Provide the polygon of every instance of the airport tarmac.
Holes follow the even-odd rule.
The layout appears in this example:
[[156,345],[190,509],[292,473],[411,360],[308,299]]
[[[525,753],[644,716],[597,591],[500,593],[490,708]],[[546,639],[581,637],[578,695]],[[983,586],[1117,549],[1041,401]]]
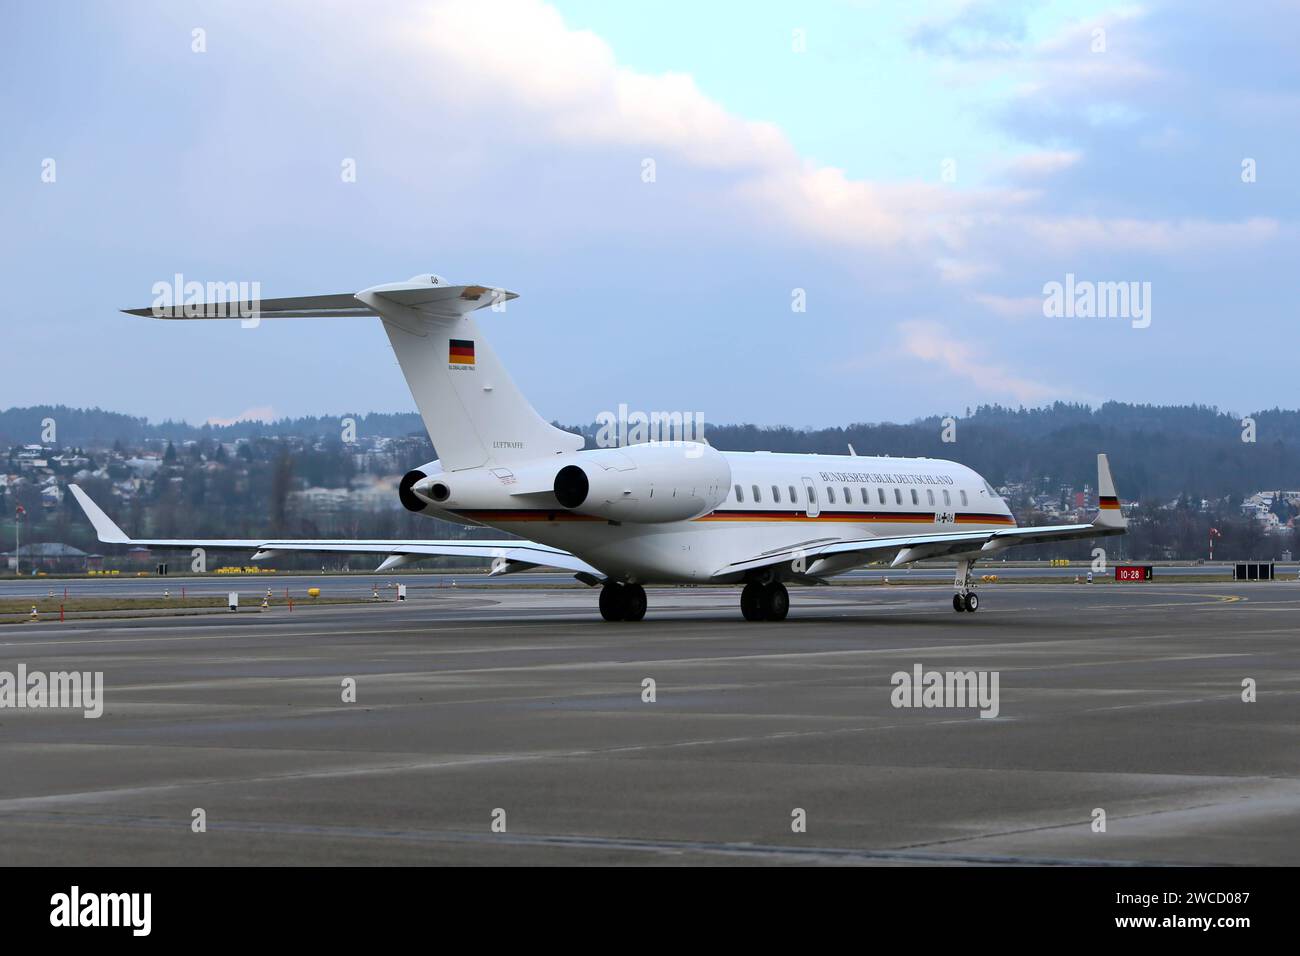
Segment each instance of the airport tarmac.
[[[462,587],[517,587],[522,586],[583,587],[567,572],[527,571],[489,577],[484,567],[468,571],[377,574],[362,572],[318,574],[298,571],[241,575],[128,575],[58,578],[25,576],[0,580],[0,598],[34,599],[63,593],[65,588],[73,597],[136,597],[161,595],[164,589],[178,595],[183,587],[191,595],[219,595],[235,590],[246,596],[263,594],[268,587],[280,593],[287,587],[299,597],[308,587],[320,587],[328,594],[347,597],[366,596],[375,585],[384,588],[404,582],[410,591]],[[836,577],[835,582],[880,584],[886,579],[896,584],[928,583],[946,584],[953,579],[955,568],[952,564],[893,568],[875,567],[851,571]],[[1067,584],[1088,574],[1088,562],[1077,562],[1067,567],[1052,567],[1046,563],[1012,564],[992,562],[978,565],[975,575],[994,574],[1002,581],[1055,579]],[[1232,564],[1224,563],[1197,565],[1161,565],[1154,570],[1155,581],[1217,577],[1226,582],[1232,580]],[[1277,580],[1296,580],[1300,572],[1295,565],[1276,563]],[[1099,575],[1113,578],[1113,569]]]
[[[594,589],[413,589],[411,601],[163,619],[0,625],[0,671],[103,671],[104,716],[85,720],[79,710],[0,709],[0,864],[1070,864],[1300,864],[1300,584],[1158,584],[1110,586],[997,584],[984,588],[978,614],[954,614],[947,586],[794,588],[790,618],[782,623],[745,623],[733,589],[650,589],[650,614],[638,624],[605,624],[597,615]],[[999,716],[989,719],[970,708],[895,708],[891,675],[923,670],[986,670],[999,675]],[[1242,702],[1242,681],[1257,681],[1257,702]],[[340,700],[344,679],[356,680],[356,703]],[[206,833],[191,830],[196,809],[206,816]],[[1097,808],[1105,810],[1105,833],[1091,826]],[[642,699],[645,680],[655,681],[655,701]],[[802,810],[807,831],[791,829]]]

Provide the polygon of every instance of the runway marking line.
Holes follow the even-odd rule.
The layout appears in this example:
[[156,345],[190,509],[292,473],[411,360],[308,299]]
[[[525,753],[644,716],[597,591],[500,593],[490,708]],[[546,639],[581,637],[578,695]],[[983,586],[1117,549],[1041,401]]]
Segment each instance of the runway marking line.
[[[338,839],[389,840],[416,843],[459,843],[643,853],[679,856],[695,853],[729,856],[783,858],[806,862],[811,861],[875,863],[883,861],[985,865],[1094,866],[1122,867],[1179,865],[1150,860],[1044,857],[1025,855],[926,852],[923,848],[882,849],[771,844],[731,841],[702,841],[578,835],[572,834],[483,833],[472,831],[434,830],[245,821],[239,822],[221,821],[208,823],[208,831],[268,835],[319,837]],[[97,826],[175,830],[188,829],[186,822],[154,817],[96,816],[71,817],[55,814],[26,813],[9,815],[13,823],[81,827]]]

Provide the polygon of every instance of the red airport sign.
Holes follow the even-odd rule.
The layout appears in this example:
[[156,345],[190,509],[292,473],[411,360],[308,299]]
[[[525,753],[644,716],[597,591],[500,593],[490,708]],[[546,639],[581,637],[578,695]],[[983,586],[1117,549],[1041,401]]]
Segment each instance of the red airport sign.
[[1115,567],[1115,581],[1150,581],[1153,576],[1153,567],[1149,565],[1126,565]]

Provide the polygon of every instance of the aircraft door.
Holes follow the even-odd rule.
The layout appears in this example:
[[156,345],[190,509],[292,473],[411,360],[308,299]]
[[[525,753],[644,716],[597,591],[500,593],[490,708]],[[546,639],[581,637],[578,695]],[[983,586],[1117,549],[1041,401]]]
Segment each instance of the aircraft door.
[[817,517],[820,512],[820,506],[816,489],[810,477],[805,476],[801,478],[805,489],[805,503],[806,513],[808,517]]

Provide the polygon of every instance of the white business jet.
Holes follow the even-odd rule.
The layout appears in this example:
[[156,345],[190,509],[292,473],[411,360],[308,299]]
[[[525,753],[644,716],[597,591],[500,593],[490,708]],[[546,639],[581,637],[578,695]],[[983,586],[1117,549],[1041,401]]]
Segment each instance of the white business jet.
[[[439,457],[402,477],[397,492],[404,507],[422,514],[519,536],[492,540],[415,540],[131,539],[76,485],[69,486],[103,542],[163,548],[224,548],[254,550],[254,561],[296,551],[382,554],[381,571],[437,555],[490,558],[494,575],[544,566],[569,571],[586,584],[601,586],[599,608],[605,621],[641,621],[647,610],[646,584],[743,584],[739,605],[747,621],[784,620],[790,607],[787,583],[820,584],[833,575],[884,560],[893,568],[926,559],[956,559],[953,610],[973,612],[980,606],[971,571],[976,562],[1016,545],[1124,534],[1126,529],[1105,455],[1098,454],[1099,513],[1091,523],[1020,528],[997,492],[973,470],[955,462],[932,459],[720,451],[701,441],[663,441],[584,450],[584,438],[547,424],[521,394],[480,330],[472,313],[487,306],[501,307],[516,294],[492,287],[454,284],[429,273],[360,292],[268,300],[252,303],[259,318],[372,317],[381,320]],[[128,313],[179,320],[249,316],[229,303],[189,303]]]

